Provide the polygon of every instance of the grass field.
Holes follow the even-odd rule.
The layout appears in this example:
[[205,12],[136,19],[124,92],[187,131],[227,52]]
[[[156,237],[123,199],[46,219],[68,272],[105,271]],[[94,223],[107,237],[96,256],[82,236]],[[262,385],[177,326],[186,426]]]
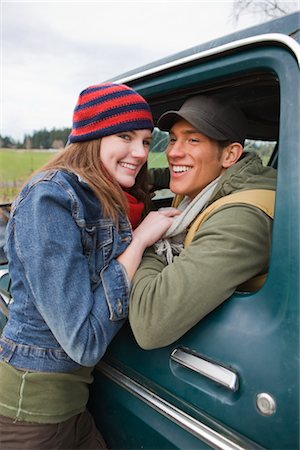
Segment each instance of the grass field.
[[[36,169],[40,167],[53,156],[53,152],[49,151],[29,150],[14,150],[0,149],[0,203],[7,203],[12,201],[15,197],[24,183]],[[149,153],[149,168],[156,167],[163,167],[167,165],[166,158],[164,153]]]

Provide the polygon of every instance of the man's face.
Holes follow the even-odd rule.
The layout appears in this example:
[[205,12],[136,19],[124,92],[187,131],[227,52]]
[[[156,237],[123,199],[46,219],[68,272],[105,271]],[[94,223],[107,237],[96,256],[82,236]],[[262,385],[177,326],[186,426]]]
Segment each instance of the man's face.
[[170,141],[167,148],[167,156],[169,164],[171,178],[170,179],[170,188],[174,193],[186,195],[192,199],[206,187],[211,182],[224,172],[223,161],[223,152],[218,146],[217,142],[199,132],[188,122],[184,120],[179,120],[173,126],[170,131]]

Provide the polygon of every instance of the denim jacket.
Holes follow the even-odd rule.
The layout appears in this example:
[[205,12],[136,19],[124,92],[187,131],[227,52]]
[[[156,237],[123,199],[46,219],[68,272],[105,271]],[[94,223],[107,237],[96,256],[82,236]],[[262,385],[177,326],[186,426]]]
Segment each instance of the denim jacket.
[[82,366],[94,366],[102,357],[111,341],[127,317],[130,285],[125,269],[116,259],[126,248],[132,240],[132,230],[127,218],[121,215],[118,230],[111,219],[104,218],[98,201],[87,184],[74,174],[61,171],[54,171],[36,175],[25,187],[13,205],[10,221],[7,227],[6,249],[12,281],[13,302],[10,307],[9,319],[4,329],[0,342],[0,359],[20,369],[49,372],[70,372]]

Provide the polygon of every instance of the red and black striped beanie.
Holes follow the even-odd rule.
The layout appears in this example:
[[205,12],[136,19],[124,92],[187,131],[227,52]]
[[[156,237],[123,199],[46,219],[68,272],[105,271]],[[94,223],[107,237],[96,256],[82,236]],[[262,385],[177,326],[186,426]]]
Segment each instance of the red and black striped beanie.
[[125,85],[113,83],[105,83],[89,87],[81,92],[73,114],[73,125],[69,140],[70,143],[87,141],[114,134],[125,131],[145,129],[153,130],[153,120],[149,105],[141,95]]

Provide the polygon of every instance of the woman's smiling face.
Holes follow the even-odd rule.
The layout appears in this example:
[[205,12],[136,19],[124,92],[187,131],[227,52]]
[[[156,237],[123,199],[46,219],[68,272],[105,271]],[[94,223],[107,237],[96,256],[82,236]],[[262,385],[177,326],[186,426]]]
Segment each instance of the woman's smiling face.
[[110,175],[124,188],[131,188],[135,183],[135,179],[141,168],[147,160],[152,135],[150,130],[134,130],[104,137],[101,140],[101,150],[100,157],[104,166]]

